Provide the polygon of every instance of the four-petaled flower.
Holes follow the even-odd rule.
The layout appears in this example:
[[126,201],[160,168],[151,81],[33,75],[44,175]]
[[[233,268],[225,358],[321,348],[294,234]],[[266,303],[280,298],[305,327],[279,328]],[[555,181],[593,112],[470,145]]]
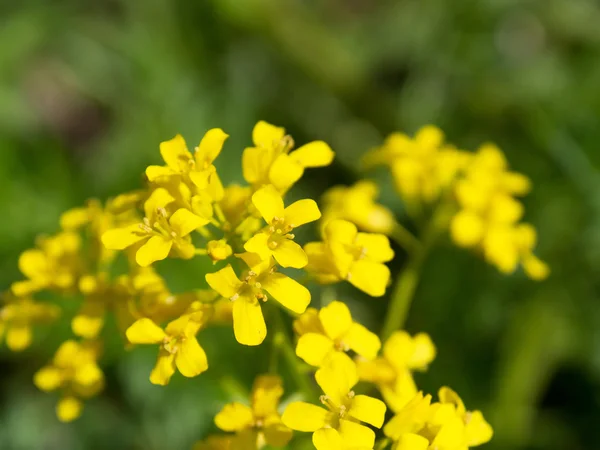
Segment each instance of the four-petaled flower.
[[291,429],[306,432],[313,432],[313,443],[318,450],[337,450],[343,448],[359,448],[372,449],[375,441],[375,433],[369,428],[360,422],[364,422],[379,428],[383,425],[386,407],[382,401],[365,395],[356,395],[352,389],[358,381],[358,377],[355,365],[349,357],[342,353],[336,353],[329,358],[326,364],[316,372],[315,379],[326,395],[321,396],[321,401],[327,409],[303,402],[294,402],[289,404],[282,417],[283,423]]
[[203,325],[205,320],[204,313],[201,309],[200,311],[186,314],[170,322],[164,330],[154,323],[151,319],[145,318],[139,319],[130,326],[126,332],[127,339],[133,344],[159,344],[159,352],[156,364],[150,375],[150,381],[154,384],[167,385],[176,369],[185,377],[194,377],[207,370],[208,366],[206,354],[196,339],[196,335]]
[[294,327],[300,336],[296,348],[296,354],[310,365],[321,366],[333,352],[343,352],[352,350],[363,357],[369,359],[375,358],[381,346],[381,342],[377,336],[362,325],[353,321],[349,309],[343,302],[334,301],[318,311],[311,307],[294,323]]
[[294,312],[299,314],[303,313],[310,302],[310,292],[298,282],[287,276],[277,271],[272,258],[263,260],[256,253],[245,253],[240,255],[249,268],[240,281],[230,264],[216,273],[207,274],[205,278],[208,284],[222,296],[233,301],[233,320],[235,337],[239,343],[246,345],[259,345],[265,339],[267,331],[261,307],[259,301],[267,301],[267,296],[264,291],[268,292],[276,300],[284,306]]

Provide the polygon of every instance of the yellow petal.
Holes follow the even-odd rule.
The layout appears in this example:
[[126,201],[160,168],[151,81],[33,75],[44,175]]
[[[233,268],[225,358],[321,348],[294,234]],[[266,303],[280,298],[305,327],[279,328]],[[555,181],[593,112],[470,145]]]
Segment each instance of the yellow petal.
[[325,236],[326,240],[338,241],[347,244],[353,244],[357,234],[357,229],[355,225],[348,221],[344,220],[330,220],[325,227]]
[[284,218],[284,204],[281,196],[273,186],[269,185],[260,189],[253,194],[252,198],[252,202],[263,218],[267,223],[271,223],[274,217],[280,218]]
[[62,422],[68,423],[79,418],[82,412],[83,408],[83,403],[75,397],[64,397],[59,400],[56,408],[56,412],[58,419]]
[[279,192],[285,192],[301,178],[304,172],[304,168],[287,154],[280,154],[275,160],[269,169],[268,176],[269,182],[276,187]]
[[493,435],[493,430],[489,423],[485,420],[481,411],[476,410],[469,413],[466,426],[466,433],[467,445],[470,447],[478,446],[490,441]]
[[242,284],[242,283],[237,277],[231,265],[227,265],[226,267],[215,273],[207,274],[206,273],[205,278],[210,287],[220,294],[222,296],[229,299],[237,294]]
[[292,240],[286,239],[280,241],[278,246],[273,251],[273,256],[282,267],[303,268],[308,264],[308,258],[301,246]]
[[74,375],[73,381],[81,386],[86,387],[90,387],[103,382],[104,376],[102,372],[98,366],[94,362],[90,362],[77,367],[76,371]]
[[224,142],[229,137],[221,128],[213,128],[206,132],[199,145],[196,150],[195,159],[200,168],[212,164],[221,152]]
[[178,369],[181,374],[186,377],[195,377],[208,369],[208,363],[206,355],[203,349],[199,344],[195,337],[190,336],[182,343],[177,353],[175,360]]
[[365,426],[349,420],[341,419],[338,430],[346,447],[365,447],[369,449],[373,449],[375,438],[375,433],[369,428]]
[[109,230],[104,233],[101,238],[103,244],[107,249],[116,250],[122,250],[148,237],[146,233],[141,230],[139,224],[134,224],[127,227]]
[[359,380],[355,363],[344,353],[335,352],[331,354],[320,369],[316,372],[315,377],[316,381],[323,391],[335,404],[339,406],[345,403],[349,393]]
[[93,339],[99,334],[104,324],[105,304],[100,301],[86,301],[71,323],[72,331],[78,336],[80,336],[86,339]]
[[252,134],[252,139],[255,146],[268,148],[274,145],[278,145],[283,138],[285,134],[285,128],[277,127],[264,121],[259,121],[253,129]]
[[150,375],[150,383],[157,385],[167,385],[175,371],[176,368],[174,358],[175,360],[175,355],[170,353],[164,349],[160,348],[156,364],[152,371]]
[[177,173],[171,168],[167,166],[162,166],[152,165],[147,167],[145,173],[148,181],[153,182],[161,178],[171,176]]
[[269,235],[265,233],[261,232],[257,233],[244,244],[244,248],[247,252],[254,253],[260,256],[261,259],[266,259],[271,257],[272,251],[268,245],[269,239]]
[[528,277],[533,280],[540,281],[545,279],[549,276],[550,272],[550,267],[543,261],[533,254],[530,254],[523,258],[522,263],[523,268]]
[[[414,350],[413,340],[407,332],[400,330],[392,333],[385,343],[383,350],[384,357],[398,370],[402,370],[406,368],[410,359],[412,358]],[[424,338],[420,338],[421,342]]]
[[32,338],[32,331],[29,326],[17,325],[9,326],[6,332],[6,343],[9,349],[13,351],[21,351],[27,348],[31,344]]
[[300,336],[309,332],[324,334],[324,330],[323,329],[318,315],[318,311],[314,308],[308,308],[303,314],[294,321],[293,326],[295,332]]
[[288,427],[294,430],[305,432],[313,432],[328,425],[330,413],[325,409],[309,403],[301,402],[291,402],[286,408],[282,416],[283,423]]
[[350,311],[346,305],[342,302],[334,301],[319,311],[319,318],[326,333],[332,340],[336,340],[340,338],[348,332],[352,324],[352,319]]
[[79,359],[80,351],[81,351],[80,346],[76,341],[68,340],[63,342],[57,350],[53,359],[54,365],[61,367],[69,367],[73,365],[73,363]]
[[46,257],[42,251],[35,249],[31,249],[23,252],[19,257],[18,266],[22,274],[29,278],[34,279],[39,276],[45,274],[48,270],[48,262]]
[[313,444],[317,450],[342,450],[343,448],[342,439],[339,433],[336,429],[330,428],[323,428],[318,430],[313,433],[312,440]]
[[452,218],[450,225],[450,231],[452,238],[457,245],[464,247],[471,247],[477,245],[483,237],[484,233],[484,224],[482,218],[474,212],[467,210],[462,210]]
[[383,425],[386,409],[386,405],[380,400],[364,395],[356,395],[352,400],[350,408],[348,412],[354,418],[379,428]]
[[215,423],[217,427],[224,431],[231,432],[244,430],[246,428],[252,426],[253,420],[253,416],[251,408],[238,402],[234,402],[226,405],[223,408],[215,417]]
[[82,208],[74,208],[63,213],[60,217],[60,225],[62,229],[69,230],[75,230],[88,223],[90,219],[89,209],[84,207]]
[[265,438],[266,444],[273,447],[281,448],[286,446],[292,438],[293,434],[291,430],[282,424],[271,424],[273,425],[266,426],[263,430]]
[[424,369],[435,359],[436,353],[436,348],[428,334],[424,333],[419,333],[413,337],[413,351],[407,362],[408,367],[414,369]]
[[309,167],[321,167],[329,165],[333,160],[335,154],[331,149],[328,144],[322,141],[314,141],[300,147],[289,154],[289,156],[306,168]]
[[248,183],[253,184],[261,182],[268,164],[268,151],[262,148],[249,147],[249,148],[244,149],[242,156],[243,177]]
[[311,300],[310,291],[305,287],[293,279],[281,273],[276,272],[267,276],[262,282],[262,287],[280,303],[287,308],[296,313],[300,314],[305,311]]
[[333,342],[328,337],[321,334],[308,332],[299,337],[296,349],[296,355],[312,366],[320,367],[325,359],[333,349]]
[[34,378],[34,383],[36,387],[43,391],[48,392],[58,389],[61,385],[63,379],[61,370],[55,367],[51,366],[46,366],[41,369],[35,373]]
[[388,267],[383,264],[364,260],[354,261],[351,267],[350,272],[348,275],[348,281],[353,285],[364,292],[374,297],[379,297],[384,295],[390,278],[390,272]]
[[295,227],[318,220],[321,216],[321,213],[315,201],[311,199],[303,199],[295,202],[288,206],[284,211],[285,222],[291,226]]
[[168,255],[173,245],[173,241],[163,236],[153,236],[144,244],[139,248],[136,254],[136,262],[142,267],[146,267],[157,261],[164,260]]
[[126,331],[126,336],[130,343],[135,344],[154,344],[161,343],[166,336],[165,332],[149,318],[142,318],[133,323]]
[[372,261],[379,262],[387,262],[393,259],[394,255],[394,252],[391,247],[388,237],[382,234],[370,233],[357,233],[355,240],[355,244],[363,249],[362,250],[364,257]]
[[395,450],[427,450],[429,447],[429,441],[424,437],[417,434],[410,433],[406,433],[401,436],[396,445]]
[[18,297],[26,296],[35,292],[45,287],[45,280],[36,279],[36,281],[29,280],[21,281],[16,282],[12,283],[11,288],[12,293]]
[[169,167],[176,171],[180,171],[181,167],[185,167],[191,158],[191,155],[188,150],[184,138],[178,134],[170,140],[166,141],[160,143],[160,152],[163,159]]
[[343,342],[359,355],[368,359],[374,359],[381,348],[381,343],[377,335],[368,330],[367,328],[357,323],[353,323],[348,331],[343,338]]
[[258,345],[262,343],[266,336],[267,331],[260,304],[255,298],[249,299],[241,297],[234,301],[233,312],[234,333],[237,341],[241,344],[251,346]]
[[169,222],[174,232],[180,237],[186,236],[196,229],[208,223],[210,221],[201,217],[184,208],[179,209],[170,217]]
[[455,417],[442,425],[436,436],[431,444],[431,448],[438,448],[442,450],[452,450],[457,448],[461,445],[465,445],[464,440],[465,429],[463,421],[459,417]]
[[462,400],[458,394],[453,390],[446,386],[444,386],[439,389],[438,393],[438,397],[441,403],[446,404],[450,404],[455,406],[459,415],[465,415],[466,409]]
[[145,216],[152,221],[152,220],[157,214],[158,209],[167,207],[171,203],[175,201],[174,197],[164,188],[161,187],[154,190],[147,199],[144,204],[144,208]]
[[252,409],[256,417],[266,417],[277,413],[277,409],[279,401],[283,393],[282,379],[276,375],[262,375],[257,377],[253,385],[252,392]]

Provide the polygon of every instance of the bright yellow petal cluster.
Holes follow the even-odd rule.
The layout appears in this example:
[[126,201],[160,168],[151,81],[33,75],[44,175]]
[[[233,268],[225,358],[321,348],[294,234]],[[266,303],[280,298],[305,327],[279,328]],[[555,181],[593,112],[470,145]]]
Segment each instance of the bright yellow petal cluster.
[[378,194],[378,187],[374,182],[367,180],[362,180],[351,186],[336,186],[328,190],[323,197],[323,216],[320,222],[325,226],[330,220],[337,219],[341,219],[349,221],[357,225],[359,229],[368,232],[381,233],[386,235],[390,234],[396,225],[396,220],[392,212],[386,207],[376,202]]
[[447,387],[442,387],[438,394],[440,401],[432,404],[430,395],[425,396],[420,392],[411,399],[384,427],[384,432],[394,443],[392,449],[397,450],[465,450],[486,443],[492,438],[493,432],[491,427],[485,420],[480,411],[466,411],[463,403],[456,393]]
[[455,190],[458,204],[460,209],[452,219],[450,227],[451,235],[456,244],[463,247],[480,249],[487,261],[505,273],[512,273],[520,263],[528,275],[533,279],[540,280],[546,278],[549,273],[549,267],[532,253],[536,243],[536,232],[532,225],[520,223],[524,213],[524,207],[515,197],[525,195],[530,189],[531,184],[528,178],[521,174],[510,171],[504,155],[499,148],[491,144],[486,144],[479,149],[466,169],[464,177],[457,182]]
[[443,132],[435,126],[428,125],[421,128],[412,138],[402,133],[393,133],[385,141],[382,147],[373,150],[364,156],[363,164],[367,167],[384,164],[390,167],[398,193],[407,201],[413,203],[431,203],[437,200],[442,192],[449,186],[459,171],[468,161],[470,155],[445,143]]
[[384,344],[382,355],[375,359],[356,358],[359,376],[361,380],[373,383],[378,387],[391,410],[398,412],[417,393],[417,388],[412,376],[412,371],[424,371],[434,359],[436,354],[436,349],[428,334],[420,333],[412,337],[404,331],[397,331],[392,334]]
[[366,233],[358,232],[357,227],[350,222],[343,220],[331,220],[325,226],[323,241],[319,242],[312,242],[305,245],[304,249],[308,257],[308,265],[304,268],[321,283],[334,283],[339,281],[346,280],[359,289],[374,297],[378,297],[384,294],[390,279],[390,271],[384,263],[393,259],[394,253],[390,246],[389,240],[384,234]]
[[253,146],[245,149],[242,156],[243,174],[246,181],[256,190],[265,185],[272,185],[281,193],[287,192],[302,176],[306,168],[322,167],[331,164],[335,154],[324,141],[315,141],[304,145],[293,151],[294,142],[291,136],[285,134],[285,129],[260,121],[255,126],[252,133]]
[[352,389],[359,382],[356,366],[349,357],[342,353],[334,353],[327,361],[315,374],[316,381],[324,393],[320,399],[325,408],[303,402],[293,402],[288,405],[283,415],[283,424],[294,430],[313,433],[312,441],[317,450],[372,449],[375,442],[375,432],[363,423],[379,428],[383,425],[386,407],[382,401],[365,395],[356,395]]
[[97,364],[98,352],[97,345],[89,342],[85,343],[79,343],[69,339],[60,346],[50,364],[40,369],[34,376],[34,383],[41,390],[46,392],[61,391],[61,397],[57,405],[56,412],[59,419],[64,422],[69,422],[78,418],[83,410],[83,400],[93,396],[100,392],[104,384],[104,376]]
[[318,311],[311,307],[299,318],[294,322],[294,327],[299,337],[296,349],[296,355],[309,364],[318,367],[322,366],[333,353],[340,352],[353,351],[367,360],[375,358],[381,346],[379,338],[362,325],[354,321],[348,308],[343,302],[335,301]]
[[215,425],[223,431],[236,434],[230,438],[229,444],[232,449],[258,450],[266,445],[278,448],[285,447],[292,437],[292,431],[283,424],[278,408],[280,399],[284,393],[281,378],[276,375],[261,375],[255,380],[251,396],[250,406],[237,402],[225,405],[215,418]]

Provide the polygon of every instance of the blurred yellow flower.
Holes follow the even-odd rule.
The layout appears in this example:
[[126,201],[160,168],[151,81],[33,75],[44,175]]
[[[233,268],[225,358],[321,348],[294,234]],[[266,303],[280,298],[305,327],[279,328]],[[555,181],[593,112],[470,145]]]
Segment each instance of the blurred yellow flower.
[[293,402],[288,405],[282,417],[283,423],[291,429],[304,432],[313,432],[313,443],[318,450],[338,450],[344,445],[351,448],[372,448],[375,440],[375,433],[361,422],[380,428],[383,424],[386,408],[385,404],[380,400],[364,395],[356,395],[352,389],[358,383],[358,377],[355,365],[349,357],[342,353],[335,353],[328,359],[327,363],[316,372],[315,377],[317,382],[325,394],[320,398],[326,409],[304,402]]
[[[333,352],[343,352],[352,350],[363,357],[369,359],[375,358],[381,346],[380,340],[377,336],[362,325],[353,321],[349,309],[343,302],[334,301],[318,311],[311,307],[294,323],[294,327],[300,336],[296,348],[296,354],[311,366],[321,366]],[[308,327],[309,331],[301,332]]]
[[267,223],[267,227],[262,231],[256,234],[244,244],[245,251],[259,254],[262,259],[269,259],[272,255],[280,266],[285,267],[302,268],[308,263],[307,257],[302,247],[293,240],[295,236],[290,232],[295,228],[301,225],[318,220],[321,214],[315,201],[310,199],[299,200],[285,208],[282,197],[273,186],[268,186],[256,191],[252,197],[253,204]]
[[57,351],[51,364],[44,367],[37,372],[34,377],[34,383],[41,390],[47,392],[62,390],[62,396],[57,405],[56,411],[59,419],[64,422],[69,422],[78,418],[81,414],[83,407],[82,399],[94,396],[104,387],[104,376],[97,364],[98,348],[91,342],[79,343],[70,339],[61,345]]

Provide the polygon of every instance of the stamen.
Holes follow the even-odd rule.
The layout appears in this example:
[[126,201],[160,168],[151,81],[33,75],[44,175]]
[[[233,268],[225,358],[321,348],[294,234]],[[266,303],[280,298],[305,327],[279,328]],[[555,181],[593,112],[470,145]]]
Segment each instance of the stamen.
[[239,293],[235,293],[231,298],[230,296],[230,300],[233,301],[237,300],[239,297]]

